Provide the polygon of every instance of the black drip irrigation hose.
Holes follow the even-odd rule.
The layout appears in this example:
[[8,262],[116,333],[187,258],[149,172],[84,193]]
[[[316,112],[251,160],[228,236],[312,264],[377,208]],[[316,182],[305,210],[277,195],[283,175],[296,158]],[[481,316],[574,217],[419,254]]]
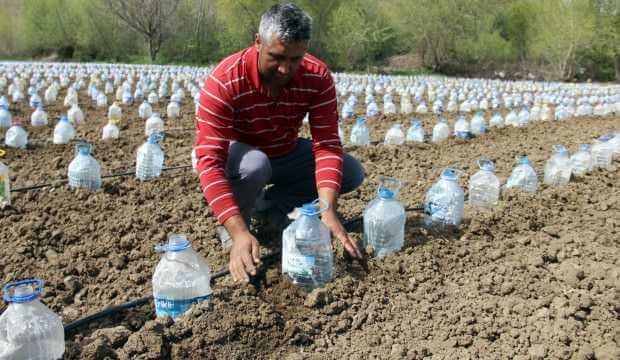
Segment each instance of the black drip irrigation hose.
[[[78,328],[88,324],[96,320],[113,315],[122,311],[127,310],[144,305],[152,301],[154,295],[150,294],[141,298],[117,305],[108,307],[98,312],[64,325],[64,330],[65,334],[69,334]],[[272,263],[273,263],[280,254],[279,249],[269,254],[262,256],[260,261],[264,268]],[[228,266],[211,275],[211,281],[213,281],[226,276],[230,273]],[[362,220],[362,217],[356,217],[343,223],[343,226],[350,231],[350,229],[353,225]],[[424,206],[417,206],[415,207],[406,207],[404,211],[409,212],[424,211]]]
[[[68,179],[61,179],[49,183],[45,183],[31,186],[11,189],[11,192],[25,192],[29,191],[63,184],[68,182]],[[136,171],[125,171],[101,176],[101,179],[129,176],[134,175]],[[192,165],[180,165],[178,166],[166,167],[162,168],[162,171],[167,171],[192,168]]]

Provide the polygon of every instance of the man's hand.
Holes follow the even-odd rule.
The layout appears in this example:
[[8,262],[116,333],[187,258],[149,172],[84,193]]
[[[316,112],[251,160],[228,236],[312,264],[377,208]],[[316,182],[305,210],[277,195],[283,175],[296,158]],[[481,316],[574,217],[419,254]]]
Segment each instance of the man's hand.
[[233,243],[230,254],[229,269],[234,281],[238,281],[249,282],[249,276],[256,276],[256,266],[260,261],[260,253],[258,241],[249,231],[243,219],[240,215],[234,215],[227,220],[224,225],[231,236]]
[[250,233],[248,232],[233,239],[233,243],[230,254],[229,269],[234,281],[249,282],[249,275],[254,276],[256,275],[256,265],[258,265],[260,261],[259,252],[259,245],[255,237]]
[[357,258],[362,258],[362,255],[356,242],[351,238],[342,224],[338,218],[335,211],[330,209],[322,214],[322,220],[327,226],[330,230],[333,236],[338,239],[346,250],[352,257]]

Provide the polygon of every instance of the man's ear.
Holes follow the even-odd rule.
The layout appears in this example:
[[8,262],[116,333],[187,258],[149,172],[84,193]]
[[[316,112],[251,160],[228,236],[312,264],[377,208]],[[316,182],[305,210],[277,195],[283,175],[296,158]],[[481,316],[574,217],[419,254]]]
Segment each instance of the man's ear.
[[261,40],[260,35],[261,34],[257,33],[255,35],[255,41],[254,45],[257,51],[260,51],[261,44],[262,44]]

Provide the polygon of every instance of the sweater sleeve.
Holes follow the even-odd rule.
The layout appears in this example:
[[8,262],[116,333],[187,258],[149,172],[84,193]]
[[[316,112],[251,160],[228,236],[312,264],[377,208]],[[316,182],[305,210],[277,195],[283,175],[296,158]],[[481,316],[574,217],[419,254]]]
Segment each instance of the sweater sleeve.
[[196,114],[196,132],[195,147],[197,162],[197,168],[202,192],[218,221],[222,224],[233,215],[239,214],[240,210],[235,201],[231,186],[225,174],[225,169],[230,143],[236,137],[233,128],[233,109],[230,94],[221,81],[211,73],[206,80],[200,92],[198,108]]
[[315,160],[315,177],[317,189],[324,188],[330,188],[340,191],[342,177],[343,151],[338,132],[338,123],[337,100],[335,86],[330,73],[327,71],[321,79],[318,92],[309,105],[309,121],[313,144],[313,149]]

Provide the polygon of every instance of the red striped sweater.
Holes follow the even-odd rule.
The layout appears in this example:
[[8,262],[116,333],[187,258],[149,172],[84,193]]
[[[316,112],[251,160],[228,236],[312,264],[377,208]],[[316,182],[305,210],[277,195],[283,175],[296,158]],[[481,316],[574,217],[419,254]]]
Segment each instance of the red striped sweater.
[[203,193],[219,222],[223,224],[229,217],[240,213],[224,171],[230,141],[238,141],[258,148],[271,158],[285,155],[294,149],[303,118],[308,112],[316,167],[315,176],[317,188],[331,188],[339,191],[342,177],[342,160],[343,152],[338,133],[338,118],[336,92],[333,80],[325,64],[309,54],[305,55],[297,73],[277,97],[270,97],[266,89],[261,84],[258,68],[258,53],[253,46],[232,55],[220,62],[207,78],[200,94],[196,121],[197,133],[195,141],[198,172]]

